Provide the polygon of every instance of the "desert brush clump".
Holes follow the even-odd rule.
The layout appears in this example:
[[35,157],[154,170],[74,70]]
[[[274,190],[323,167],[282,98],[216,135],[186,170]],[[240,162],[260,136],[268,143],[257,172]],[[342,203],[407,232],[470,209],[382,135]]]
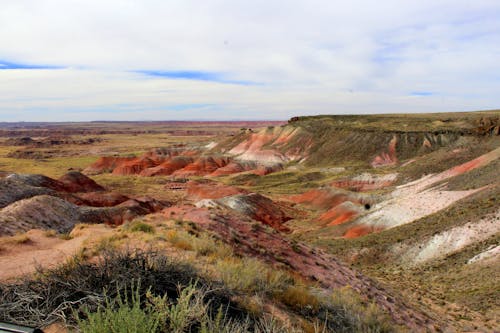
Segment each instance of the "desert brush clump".
[[[81,260],[74,260],[67,264],[45,271],[39,271],[37,277],[9,284],[0,284],[0,320],[33,326],[41,326],[62,320],[69,325],[75,325],[78,319],[86,318],[86,313],[104,311],[103,307],[112,306],[118,308],[124,305],[125,300],[132,300],[132,293],[135,300],[146,299],[146,294],[161,297],[167,295],[173,301],[178,299],[184,288],[197,281],[196,288],[212,290],[204,296],[209,315],[216,314],[219,308],[224,308],[228,320],[235,317],[239,320],[247,316],[244,310],[230,299],[230,292],[223,287],[200,277],[192,266],[185,263],[174,261],[155,251],[128,250],[130,251],[105,251],[97,263],[92,263]],[[140,316],[139,311],[133,308],[128,309]],[[141,307],[142,311],[148,310]]]
[[223,283],[231,289],[239,292],[243,292],[251,294],[257,293],[270,294],[278,292],[284,289],[288,284],[292,283],[290,276],[282,271],[273,269],[256,259],[250,258],[242,258],[230,257],[220,260],[216,264],[216,271]]
[[139,283],[137,287],[131,286],[130,296],[118,294],[116,298],[108,300],[95,311],[85,309],[82,314],[75,313],[78,328],[82,333],[133,332],[170,332],[174,333],[191,332],[246,332],[249,327],[249,320],[237,321],[228,319],[222,305],[213,316],[211,313],[208,298],[211,291],[204,288],[199,288],[196,281],[187,286],[178,288],[177,299],[169,299],[168,294],[161,296],[155,296],[147,290],[145,296],[141,296]]
[[129,223],[124,224],[124,229],[128,231],[135,232],[140,232],[152,234],[156,233],[154,227],[149,224],[143,222],[139,220],[134,220]]

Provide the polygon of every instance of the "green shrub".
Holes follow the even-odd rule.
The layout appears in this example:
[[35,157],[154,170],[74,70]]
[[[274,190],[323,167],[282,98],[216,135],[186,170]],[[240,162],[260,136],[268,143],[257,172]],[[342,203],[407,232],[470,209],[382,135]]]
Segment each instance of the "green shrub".
[[229,258],[219,261],[216,265],[217,271],[225,285],[234,290],[242,292],[272,294],[282,290],[292,283],[292,279],[285,273],[279,270],[274,270],[256,259],[250,258],[236,259],[238,258]]
[[107,299],[106,303],[98,307],[97,311],[92,312],[87,308],[84,312],[87,318],[82,320],[78,314],[76,314],[79,329],[81,333],[106,333],[110,332],[119,333],[133,333],[158,332],[160,328],[161,316],[151,305],[141,308],[141,297],[138,287],[132,293],[130,301],[127,296],[122,297],[119,292],[117,297],[111,300]]
[[141,232],[153,234],[155,232],[154,228],[150,225],[140,221],[134,221],[129,226],[128,225],[126,229],[131,231],[132,232]]

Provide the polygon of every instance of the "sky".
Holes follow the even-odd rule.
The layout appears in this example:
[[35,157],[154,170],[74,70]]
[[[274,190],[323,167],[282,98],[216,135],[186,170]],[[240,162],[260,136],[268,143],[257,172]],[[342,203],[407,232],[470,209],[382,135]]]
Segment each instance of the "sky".
[[0,3],[0,121],[173,120],[284,120],[297,115],[434,112],[479,110],[500,108],[500,0],[378,0],[324,0],[288,1],[258,0],[246,1],[184,0],[5,0]]

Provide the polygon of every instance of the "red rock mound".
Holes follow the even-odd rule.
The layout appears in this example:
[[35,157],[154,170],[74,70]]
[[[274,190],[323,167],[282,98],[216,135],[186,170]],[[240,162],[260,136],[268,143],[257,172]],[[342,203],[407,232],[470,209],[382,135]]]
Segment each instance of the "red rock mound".
[[356,218],[365,208],[371,206],[361,197],[356,195],[356,194],[334,189],[324,188],[326,189],[314,189],[299,195],[294,195],[289,198],[292,202],[308,205],[314,208],[325,211],[320,216],[318,222],[323,225],[339,225],[350,221]]
[[219,168],[210,174],[210,176],[220,176],[229,175],[242,172],[253,170],[257,167],[255,163],[231,161],[226,166]]
[[286,232],[291,230],[282,224],[291,219],[291,217],[287,216],[283,210],[274,202],[268,198],[256,193],[252,193],[250,194],[241,194],[222,198],[217,201],[232,209],[253,219],[268,225],[277,230]]
[[174,172],[183,168],[192,163],[193,163],[193,158],[185,156],[177,156],[172,158],[168,159],[159,165],[154,167],[142,170],[140,174],[142,176],[150,177],[153,176],[161,176],[170,175]]
[[326,224],[330,226],[343,224],[352,220],[358,216],[361,210],[359,207],[350,202],[346,202],[336,206],[322,214],[319,218],[322,224]]
[[185,178],[193,176],[221,176],[250,171],[258,175],[264,175],[281,170],[283,168],[280,163],[261,165],[253,161],[235,161],[228,157],[220,156],[207,156],[197,157],[201,152],[194,150],[182,150],[158,148],[148,152],[139,157],[102,157],[83,171],[87,174],[97,174],[106,172],[110,172],[115,175],[138,175],[147,177],[156,176],[166,176],[171,175],[176,178]]
[[88,167],[83,171],[86,174],[92,175],[104,173],[111,172],[117,167],[122,164],[136,159],[135,157],[118,157],[109,156],[105,157],[101,157],[95,162]]
[[89,192],[104,191],[105,189],[93,180],[79,172],[75,171],[72,171],[67,173],[57,180],[63,184],[64,184],[65,190],[72,193],[81,192]]
[[229,158],[225,157],[200,157],[192,163],[181,169],[176,171],[172,174],[173,176],[183,178],[191,176],[204,176],[212,173],[216,170],[227,165],[229,162]]
[[142,157],[128,161],[121,164],[112,171],[112,175],[133,175],[138,174],[144,170],[150,168],[157,166],[158,164],[157,162],[148,157]]
[[0,180],[0,231],[0,235],[10,235],[35,228],[56,230],[60,232],[67,232],[77,223],[97,223],[120,224],[141,215],[152,213],[168,207],[169,203],[156,200],[148,197],[131,199],[126,196],[116,193],[106,193],[102,187],[89,178],[77,172],[71,172],[56,180],[40,175],[20,175],[14,174]]
[[158,148],[151,150],[142,155],[143,159],[145,157],[152,159],[158,163],[160,163],[165,160],[172,157],[177,156],[180,154],[179,150],[174,150],[166,148]]

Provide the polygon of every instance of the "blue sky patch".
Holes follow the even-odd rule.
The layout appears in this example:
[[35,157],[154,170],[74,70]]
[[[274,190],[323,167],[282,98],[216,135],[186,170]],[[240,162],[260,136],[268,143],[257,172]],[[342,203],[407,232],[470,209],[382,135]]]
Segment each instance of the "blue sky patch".
[[24,69],[59,69],[64,68],[60,66],[40,65],[26,64],[10,62],[6,61],[0,60],[0,70]]
[[140,70],[135,72],[149,76],[166,78],[171,79],[195,80],[202,81],[207,81],[227,84],[250,85],[255,85],[256,83],[249,81],[228,79],[221,74],[216,72],[196,71],[190,71],[186,70],[180,71],[174,71],[152,70]]

